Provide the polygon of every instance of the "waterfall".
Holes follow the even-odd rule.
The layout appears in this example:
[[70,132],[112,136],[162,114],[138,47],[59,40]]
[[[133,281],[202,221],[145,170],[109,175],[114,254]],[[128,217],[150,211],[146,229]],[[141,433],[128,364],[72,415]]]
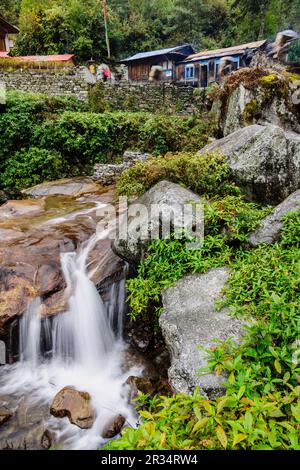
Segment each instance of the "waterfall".
[[54,323],[54,331],[53,354],[54,358],[73,358],[77,364],[81,364],[90,368],[98,369],[100,364],[107,362],[107,356],[114,346],[115,339],[104,304],[95,286],[90,279],[86,268],[87,264],[88,254],[97,241],[97,237],[93,237],[90,241],[83,246],[79,253],[65,253],[61,255],[61,262],[62,268],[67,285],[67,291],[70,295],[69,302],[69,311],[57,317]]
[[41,311],[41,300],[38,298],[33,300],[31,304],[30,304],[26,313],[22,318],[20,324],[20,358],[21,362],[27,362],[34,367],[38,365],[40,357],[41,326],[40,309]]
[[135,412],[128,403],[123,385],[129,375],[140,375],[141,370],[136,368],[125,371],[123,358],[124,346],[122,338],[125,297],[125,280],[120,281],[119,285],[113,284],[111,288],[110,301],[105,305],[90,277],[87,266],[89,254],[99,239],[104,238],[106,234],[99,235],[95,235],[82,245],[79,252],[61,253],[61,265],[67,286],[65,293],[68,301],[68,310],[50,320],[42,318],[41,312],[42,304],[41,299],[36,299],[30,304],[26,313],[20,321],[20,363],[13,366],[8,366],[4,384],[0,379],[0,392],[29,394],[32,402],[51,404],[54,397],[63,387],[72,385],[79,390],[89,392],[96,412],[96,419],[92,429],[82,430],[70,424],[67,418],[61,419],[50,417],[48,425],[63,449],[95,449],[102,444],[101,431],[106,422],[113,416],[121,413],[133,427],[136,420]]

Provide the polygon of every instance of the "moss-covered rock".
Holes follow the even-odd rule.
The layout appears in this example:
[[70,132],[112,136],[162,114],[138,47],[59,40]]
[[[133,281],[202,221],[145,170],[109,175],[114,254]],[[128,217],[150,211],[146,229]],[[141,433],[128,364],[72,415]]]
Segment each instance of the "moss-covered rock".
[[300,106],[293,98],[298,81],[300,82],[300,76],[296,74],[258,67],[257,68],[241,69],[229,77],[217,95],[217,101],[214,106],[217,114],[217,118],[220,132],[226,136],[235,131],[247,125],[254,124],[263,124],[268,123],[275,124],[286,129],[300,132]]

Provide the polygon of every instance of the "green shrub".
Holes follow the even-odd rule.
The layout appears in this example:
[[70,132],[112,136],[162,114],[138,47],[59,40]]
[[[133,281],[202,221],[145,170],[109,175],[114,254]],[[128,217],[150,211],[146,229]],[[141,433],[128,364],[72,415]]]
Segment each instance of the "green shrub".
[[231,396],[227,395],[214,401],[207,400],[200,396],[197,389],[192,397],[180,394],[169,397],[156,397],[150,401],[148,410],[140,412],[143,422],[138,429],[128,428],[124,430],[120,439],[109,443],[104,450],[241,450],[284,450],[288,449],[299,450],[300,412],[300,386],[293,388],[287,393],[279,393],[259,398],[250,399],[245,397],[242,388]]
[[207,125],[207,119],[157,115],[153,115],[149,113],[106,112],[102,114],[98,113],[85,112],[85,105],[72,98],[56,97],[49,97],[45,95],[33,95],[16,92],[8,92],[6,105],[0,116],[0,171],[4,171],[5,162],[10,159],[14,160],[14,153],[21,151],[25,151],[32,147],[60,152],[69,168],[69,177],[75,174],[91,172],[94,162],[106,163],[119,158],[128,149],[135,149],[149,152],[155,155],[169,151],[180,151],[187,145],[194,150],[200,149],[208,141],[210,129],[213,133],[213,126]]
[[55,151],[50,151],[33,147],[28,148],[30,149],[17,152],[15,154],[11,159],[7,160],[0,178],[0,186],[8,188],[15,188],[20,189],[29,187],[40,183],[44,181],[61,178],[68,174],[68,167],[63,160],[61,154]]
[[148,251],[148,255],[139,265],[137,277],[128,280],[128,297],[131,308],[131,317],[135,320],[139,315],[146,314],[151,309],[159,313],[161,304],[161,294],[163,290],[173,284],[188,272],[199,273],[205,272],[209,269],[223,266],[232,262],[239,252],[240,246],[252,231],[256,229],[261,219],[270,212],[271,207],[261,208],[255,204],[247,202],[240,196],[228,196],[224,198],[216,198],[209,201],[204,201],[205,223],[205,237],[203,247],[199,250],[189,250],[186,239],[178,240],[156,240],[151,243]]
[[14,91],[8,91],[6,104],[4,110],[0,115],[0,165],[6,159],[11,157],[15,152],[33,145],[33,138],[42,121],[57,115],[66,110],[71,110],[73,111],[83,109],[83,104],[74,98],[58,97],[53,97],[37,94],[26,94]]
[[199,194],[205,194],[208,196],[230,192],[237,193],[237,189],[229,180],[229,169],[225,157],[218,154],[208,154],[204,155],[189,153],[178,153],[176,154],[168,154],[163,157],[152,158],[144,162],[139,162],[124,172],[119,179],[117,185],[117,191],[119,195],[138,196],[145,192],[158,182],[165,179],[185,186]]

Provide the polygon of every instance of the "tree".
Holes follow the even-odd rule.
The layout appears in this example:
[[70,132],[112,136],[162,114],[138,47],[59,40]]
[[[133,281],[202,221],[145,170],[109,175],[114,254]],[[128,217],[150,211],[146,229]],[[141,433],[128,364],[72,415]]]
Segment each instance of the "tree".
[[20,11],[21,0],[1,0],[0,9],[0,14],[1,14],[9,21],[14,24],[18,24],[18,22]]

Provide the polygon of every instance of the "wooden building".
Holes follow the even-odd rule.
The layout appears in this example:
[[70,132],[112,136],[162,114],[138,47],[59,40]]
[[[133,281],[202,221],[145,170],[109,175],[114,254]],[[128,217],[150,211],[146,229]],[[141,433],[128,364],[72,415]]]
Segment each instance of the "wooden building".
[[263,41],[259,41],[232,47],[207,51],[203,51],[199,53],[191,55],[177,64],[175,72],[175,81],[202,87],[207,87],[212,83],[218,81],[218,73],[221,60],[225,58],[230,58],[231,67],[233,71],[245,66],[242,59],[247,52],[254,52],[263,46],[266,42],[264,39]]
[[128,79],[132,82],[146,82],[149,80],[150,72],[153,66],[158,66],[162,68],[162,72],[161,76],[162,81],[173,81],[175,76],[176,63],[181,62],[194,53],[193,47],[189,44],[185,44],[185,45],[148,52],[141,52],[120,62],[128,67]]
[[19,29],[12,25],[8,22],[0,15],[0,52],[2,56],[8,55],[8,54],[13,46],[13,42],[10,36],[10,35],[14,35],[19,33]]

